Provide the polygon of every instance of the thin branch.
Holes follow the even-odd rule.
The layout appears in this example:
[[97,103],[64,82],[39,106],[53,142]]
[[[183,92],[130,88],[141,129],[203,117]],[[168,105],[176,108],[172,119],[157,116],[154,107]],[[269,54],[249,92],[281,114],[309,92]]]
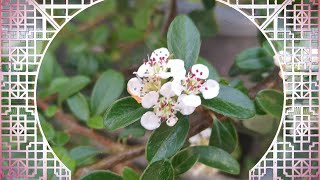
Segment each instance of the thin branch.
[[75,174],[76,177],[80,177],[85,175],[94,170],[101,169],[109,169],[118,164],[132,159],[140,156],[144,154],[145,150],[145,145],[142,145],[128,150],[119,154],[110,156],[103,159],[92,165],[88,166],[78,169],[76,173]]
[[[98,146],[108,149],[110,153],[115,153],[120,151],[124,151],[126,148],[126,146],[122,144],[116,143],[110,139],[108,139],[104,136],[100,135],[99,133],[94,130],[88,128],[77,123],[77,120],[72,116],[63,112],[60,108],[54,115],[55,118],[66,130],[69,133],[86,136],[87,137],[93,141]],[[39,99],[37,101],[38,108],[39,108],[44,111],[48,108],[49,104],[46,101]]]
[[161,32],[162,36],[164,36],[168,30],[171,23],[177,14],[177,0],[171,0],[169,6],[169,11],[167,12],[166,19],[162,28]]

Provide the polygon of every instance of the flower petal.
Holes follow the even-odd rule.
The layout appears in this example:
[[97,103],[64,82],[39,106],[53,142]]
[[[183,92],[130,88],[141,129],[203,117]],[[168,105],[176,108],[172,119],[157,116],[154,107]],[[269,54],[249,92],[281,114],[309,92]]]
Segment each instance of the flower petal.
[[167,119],[166,123],[167,125],[172,127],[173,126],[177,123],[178,119],[176,116],[174,116],[170,117],[169,119]]
[[212,130],[211,128],[208,128],[200,132],[200,135],[204,138],[210,138]]
[[137,78],[136,77],[131,79],[130,79],[127,84],[127,90],[130,95],[135,96],[140,96],[140,91],[142,87],[143,86],[141,81]]
[[217,96],[218,96],[220,88],[220,86],[218,82],[214,80],[209,79],[209,80],[206,81],[202,86],[200,90],[205,100],[206,99],[211,99]]
[[148,93],[142,98],[142,102],[141,103],[143,107],[148,109],[149,108],[153,107],[157,102],[159,98],[159,93],[154,91],[152,91]]
[[189,143],[192,145],[190,146],[194,145],[198,145],[201,140],[201,138],[199,134],[197,134],[193,136],[188,139]]
[[172,82],[168,82],[166,83],[162,86],[160,90],[160,94],[164,96],[165,97],[169,98],[174,96],[176,95],[175,92],[172,87]]
[[172,83],[171,87],[175,94],[175,95],[180,96],[182,92],[184,89],[184,88],[181,84],[181,80],[177,80],[175,78],[172,82]]
[[150,112],[146,112],[141,118],[141,121],[140,122],[143,127],[148,130],[152,130],[156,129],[161,126],[161,121],[159,117],[153,112],[149,111]]
[[147,63],[143,63],[145,64],[142,64],[139,68],[137,72],[134,72],[140,77],[147,77],[153,73],[152,67]]
[[186,106],[197,107],[200,105],[201,105],[201,99],[198,95],[190,94],[191,95],[186,95],[182,100],[182,101]]
[[160,48],[156,50],[151,54],[150,61],[155,62],[161,63],[165,63],[168,58],[170,55],[170,54],[167,48]]
[[209,71],[208,67],[202,64],[195,64],[197,65],[193,65],[191,69],[191,71],[195,76],[197,78],[203,79],[207,79],[209,75]]
[[184,61],[183,61],[179,59],[172,59],[174,60],[169,60],[167,66],[169,69],[170,67],[171,76],[176,80],[181,80],[185,78],[186,72],[184,65]]
[[177,105],[176,106],[177,110],[181,112],[181,114],[185,115],[189,115],[193,113],[195,111],[196,107],[188,106],[183,102],[183,100],[187,95],[185,94],[183,94],[179,96],[177,101]]

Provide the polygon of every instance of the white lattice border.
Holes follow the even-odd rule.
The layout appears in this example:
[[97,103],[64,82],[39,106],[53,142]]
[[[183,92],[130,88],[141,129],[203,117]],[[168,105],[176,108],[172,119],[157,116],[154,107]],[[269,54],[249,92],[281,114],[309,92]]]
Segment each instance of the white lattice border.
[[[55,4],[53,0],[37,3],[33,0],[1,0],[1,76],[1,147],[1,163],[0,178],[32,178],[47,179],[47,174],[52,172],[60,179],[71,179],[71,173],[56,157],[46,141],[37,137],[38,130],[43,134],[39,123],[36,105],[36,80],[42,59],[51,42],[66,23],[76,15],[91,6],[103,0],[80,0],[76,3],[66,0],[65,4]],[[268,151],[261,160],[250,172],[250,179],[264,179],[266,174],[274,179],[301,178],[318,179],[320,163],[319,156],[319,62],[319,21],[320,17],[319,2],[315,0],[306,3],[294,4],[292,0],[287,0],[280,4],[272,3],[268,0],[263,5],[253,0],[250,4],[235,0],[217,0],[240,12],[253,22],[267,38],[270,43],[281,42],[285,44],[283,49],[272,48],[276,51],[285,50],[288,54],[278,54],[280,59],[286,60],[281,63],[282,73],[284,77],[285,105],[280,126],[277,135],[282,131],[283,139],[275,138]],[[47,43],[46,48],[39,50],[37,42]],[[64,10],[64,15],[55,15],[53,10]],[[299,100],[306,101],[308,105],[299,104]],[[263,11],[263,14],[257,14],[258,9]],[[300,154],[306,155],[302,158],[298,158]],[[317,132],[311,135],[311,131]],[[34,128],[29,127],[30,123]]]

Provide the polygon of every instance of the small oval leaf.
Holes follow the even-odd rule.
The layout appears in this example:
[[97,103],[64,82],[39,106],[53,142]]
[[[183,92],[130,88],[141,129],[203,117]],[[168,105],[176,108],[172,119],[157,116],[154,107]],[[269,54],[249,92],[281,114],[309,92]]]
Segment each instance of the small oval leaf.
[[164,159],[173,156],[176,152],[180,150],[184,143],[188,133],[189,129],[189,120],[188,118],[184,116],[180,116],[178,121],[176,125],[172,127],[166,126],[168,125],[163,125],[159,128],[154,131],[150,137],[147,144],[146,151],[146,157],[148,161],[152,161],[152,162]]
[[266,89],[259,92],[256,97],[256,101],[259,106],[260,107],[267,113],[276,118],[279,119],[281,118],[283,106],[283,103],[284,97],[282,92],[270,89]]
[[220,148],[230,153],[232,153],[236,147],[238,142],[237,141],[237,132],[235,128],[230,119],[225,120],[222,122],[221,122],[217,119],[212,120],[214,121],[210,138],[210,145],[213,146]]
[[253,117],[255,114],[255,108],[254,104],[250,99],[250,98],[238,90],[227,86],[222,86],[221,84],[219,94],[217,97],[209,100],[202,100],[202,105],[207,108],[218,113],[231,117],[236,118],[243,119],[247,119]]
[[97,81],[93,89],[92,95],[91,98],[91,110],[93,115],[97,115],[102,113],[117,99],[118,99],[122,92],[124,88],[124,79],[123,75],[119,72],[112,70],[106,70],[100,77]]
[[114,130],[125,127],[135,122],[140,119],[143,114],[148,111],[148,109],[144,109],[141,105],[142,104],[137,103],[135,99],[131,97],[126,97],[115,101],[107,111],[104,116],[104,124],[108,130]]
[[89,106],[87,100],[83,94],[81,93],[79,93],[67,99],[67,103],[70,109],[74,115],[78,118],[83,121],[87,121],[88,120],[90,115]]
[[198,161],[206,165],[220,170],[227,173],[234,174],[239,174],[240,172],[240,166],[238,162],[229,154],[221,149],[211,146],[192,146],[194,147],[190,147],[193,152],[194,153],[199,155],[199,159]]
[[178,175],[186,172],[190,169],[191,169],[194,164],[198,161],[199,156],[198,154],[194,154],[189,148],[185,149],[176,154],[172,159],[171,162],[174,169],[175,175]]
[[200,50],[201,42],[200,38],[200,34],[197,28],[193,22],[188,16],[184,15],[180,15],[175,18],[171,24],[169,28],[167,36],[168,46],[169,51],[173,53],[175,58],[184,60],[186,69],[188,69],[197,61]]
[[173,168],[171,164],[168,160],[161,160],[163,161],[159,161],[149,164],[150,165],[146,168],[141,177],[141,180],[172,180],[174,179],[174,175]]
[[88,77],[82,76],[76,76],[71,78],[66,82],[64,83],[63,90],[62,88],[59,92],[58,100],[59,104],[60,104],[69,97],[73,95],[81,90],[90,83],[90,79]]

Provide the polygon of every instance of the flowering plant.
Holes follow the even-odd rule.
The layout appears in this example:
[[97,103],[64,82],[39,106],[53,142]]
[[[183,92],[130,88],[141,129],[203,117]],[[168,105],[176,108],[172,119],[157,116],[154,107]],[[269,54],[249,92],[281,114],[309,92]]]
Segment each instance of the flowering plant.
[[199,64],[193,65],[187,72],[184,66],[184,61],[179,59],[170,59],[170,54],[167,48],[160,48],[153,52],[148,60],[144,60],[144,62],[135,73],[137,77],[130,79],[127,86],[128,91],[131,96],[146,109],[153,108],[153,111],[146,112],[141,118],[141,125],[148,130],[153,130],[159,127],[162,121],[166,121],[167,126],[174,126],[178,120],[176,113],[179,112],[184,115],[191,115],[197,107],[201,105],[201,99],[199,95],[201,93],[204,99],[211,99],[217,96],[220,88],[218,82],[211,79],[207,80],[209,74],[209,70],[205,65]]

